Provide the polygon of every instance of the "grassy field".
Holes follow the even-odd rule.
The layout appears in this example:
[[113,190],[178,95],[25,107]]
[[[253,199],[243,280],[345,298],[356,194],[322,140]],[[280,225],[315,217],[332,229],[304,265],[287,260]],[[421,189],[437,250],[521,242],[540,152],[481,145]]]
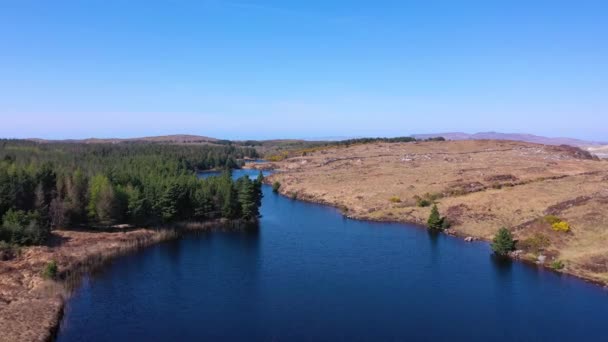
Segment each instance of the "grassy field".
[[[436,202],[440,210],[452,223],[451,233],[464,237],[469,236],[489,240],[500,227],[508,227],[520,241],[519,248],[523,249],[522,257],[534,260],[540,255],[545,255],[547,266],[558,260],[564,264],[562,271],[608,284],[608,216],[608,161],[600,161],[575,148],[543,145],[519,142],[482,140],[477,141],[420,142],[406,143],[376,143],[323,149],[301,156],[289,158],[273,165],[280,171],[268,180],[281,182],[281,193],[306,200],[333,205],[342,209],[351,218],[408,222],[424,224],[430,212],[430,207],[421,205]],[[568,223],[571,228],[568,232],[557,232],[544,218],[548,215],[553,215]]]

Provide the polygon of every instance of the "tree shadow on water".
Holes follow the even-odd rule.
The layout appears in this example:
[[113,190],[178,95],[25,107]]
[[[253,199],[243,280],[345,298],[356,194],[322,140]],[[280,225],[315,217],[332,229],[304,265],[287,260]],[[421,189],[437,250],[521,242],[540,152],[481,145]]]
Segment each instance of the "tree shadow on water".
[[438,247],[439,240],[440,236],[440,233],[436,231],[428,229],[427,232],[432,250],[435,251]]
[[494,267],[493,268],[495,271],[497,276],[501,278],[511,278],[513,270],[513,260],[507,257],[498,255],[493,253],[489,256]]

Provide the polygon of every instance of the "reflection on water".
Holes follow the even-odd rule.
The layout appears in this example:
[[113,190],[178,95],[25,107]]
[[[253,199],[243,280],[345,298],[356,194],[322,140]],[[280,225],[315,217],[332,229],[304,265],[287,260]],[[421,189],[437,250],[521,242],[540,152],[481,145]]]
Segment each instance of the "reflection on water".
[[503,279],[511,278],[512,274],[513,264],[514,262],[509,258],[492,254],[491,253],[489,257],[494,267],[493,268],[498,276]]

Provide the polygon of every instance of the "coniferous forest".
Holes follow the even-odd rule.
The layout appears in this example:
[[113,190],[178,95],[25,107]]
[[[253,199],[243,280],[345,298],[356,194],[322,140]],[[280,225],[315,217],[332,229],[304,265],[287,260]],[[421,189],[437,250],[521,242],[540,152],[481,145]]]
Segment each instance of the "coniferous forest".
[[[229,169],[240,167],[241,159],[259,157],[254,149],[231,146],[197,145],[175,145],[150,143],[89,144],[79,143],[41,143],[19,140],[0,140],[0,242],[21,245],[41,244],[45,241],[52,229],[61,228],[103,228],[118,224],[145,225],[149,226],[167,224],[180,221],[201,221],[219,218],[253,220],[258,219],[261,200],[262,175],[255,180],[244,177],[233,182]],[[199,179],[196,170],[222,169],[226,170],[221,176]]]

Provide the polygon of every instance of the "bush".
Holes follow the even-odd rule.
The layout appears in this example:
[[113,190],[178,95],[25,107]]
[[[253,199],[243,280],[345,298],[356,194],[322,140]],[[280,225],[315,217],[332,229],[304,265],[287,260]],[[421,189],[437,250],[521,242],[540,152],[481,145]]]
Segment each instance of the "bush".
[[272,189],[274,193],[278,193],[279,190],[281,186],[281,183],[277,181],[275,181],[272,186]]
[[551,226],[554,231],[563,232],[569,232],[571,227],[569,223],[556,216],[552,215],[548,215],[544,217],[543,218],[544,221],[551,225]]
[[431,205],[432,204],[431,201],[427,200],[428,199],[417,198],[416,201],[416,205],[419,207],[427,207]]
[[46,265],[44,270],[43,271],[42,276],[46,279],[56,279],[58,272],[58,267],[56,261],[52,260]]
[[0,261],[10,260],[11,259],[17,255],[18,251],[18,247],[15,246],[3,241],[0,241]]
[[442,218],[442,228],[443,230],[448,229],[451,227],[451,224],[447,218],[443,217]]
[[555,270],[560,270],[564,268],[565,266],[565,264],[560,260],[556,260],[551,263],[551,268]]
[[401,199],[399,197],[395,196],[392,197],[388,200],[393,203],[400,203],[401,201]]
[[562,221],[559,217],[552,215],[548,215],[543,218],[545,222],[546,222],[552,225],[556,223],[558,223]]
[[415,195],[414,198],[418,207],[427,207],[434,203],[438,199],[442,198],[442,195],[437,193],[425,193],[423,196]]
[[504,227],[499,230],[495,236],[491,245],[492,250],[498,255],[505,256],[510,252],[515,249],[515,243],[511,232],[506,228]]
[[556,231],[566,232],[570,231],[570,227],[569,223],[564,221],[560,221],[560,222],[553,223],[552,226],[553,230]]
[[537,254],[549,246],[550,242],[549,238],[545,235],[540,233],[536,233],[535,235],[524,240],[520,242],[521,248],[531,252]]

